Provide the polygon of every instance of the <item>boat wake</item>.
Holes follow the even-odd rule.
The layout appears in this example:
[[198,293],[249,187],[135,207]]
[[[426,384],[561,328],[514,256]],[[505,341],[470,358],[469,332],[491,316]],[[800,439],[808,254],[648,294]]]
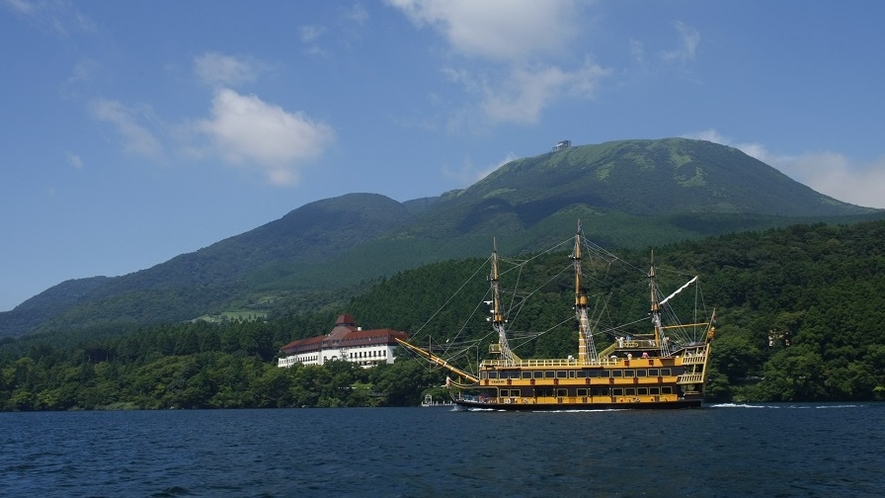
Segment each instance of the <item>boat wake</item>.
[[735,403],[723,403],[719,404],[707,405],[711,408],[738,408],[761,409],[767,408],[772,409],[820,409],[853,408],[859,408],[865,405],[851,404],[818,405],[812,404],[757,404]]

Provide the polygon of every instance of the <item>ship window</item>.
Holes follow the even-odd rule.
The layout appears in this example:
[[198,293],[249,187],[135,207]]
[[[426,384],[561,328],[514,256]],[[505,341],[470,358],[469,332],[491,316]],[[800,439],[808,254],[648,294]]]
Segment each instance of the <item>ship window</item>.
[[586,397],[588,394],[588,390],[585,388],[578,388],[577,391],[577,396],[584,397]]
[[599,372],[599,376],[604,378],[608,378],[610,375],[610,371],[608,370],[602,370]]
[[649,393],[653,395],[657,395],[660,394],[660,389],[657,387],[653,387],[649,388]]
[[626,388],[625,391],[625,395],[630,396],[635,396],[636,393],[634,388]]
[[534,378],[539,379],[543,377],[544,376],[544,372],[542,371],[535,371],[533,374]]
[[556,377],[559,378],[566,378],[567,376],[567,372],[565,371],[557,371],[556,373]]
[[577,377],[579,378],[583,378],[587,377],[588,371],[586,370],[581,370],[577,371]]
[[637,394],[642,395],[647,395],[648,393],[648,388],[640,387],[642,388],[637,388]]
[[531,379],[532,377],[532,372],[530,371],[523,371],[521,375],[523,379]]
[[483,371],[482,370],[479,374],[480,379],[486,379],[487,377],[487,372]]
[[554,378],[555,376],[555,372],[553,371],[545,371],[544,374],[545,378]]
[[491,379],[497,379],[498,377],[498,372],[493,371],[489,371],[491,372],[488,372],[488,378]]
[[666,387],[662,387],[662,393],[665,394],[672,394],[672,387],[668,386],[664,386]]
[[629,377],[631,378],[635,376],[635,374],[634,370],[625,370],[624,373],[624,377]]
[[599,388],[592,388],[591,391],[591,395],[594,396],[608,396],[610,392],[610,391],[608,387],[601,387]]
[[639,377],[646,377],[648,372],[646,371],[648,370],[640,369],[638,370],[636,370],[636,376]]
[[659,376],[659,370],[657,369],[649,369],[648,372],[649,376],[655,377]]
[[623,375],[623,371],[619,370],[613,370],[611,374],[612,374],[612,377],[622,377]]
[[567,389],[558,389],[557,392],[557,397],[565,397],[569,394],[567,394]]
[[623,389],[619,388],[616,388],[612,389],[612,395],[615,396],[619,396],[623,395]]
[[568,377],[571,378],[575,378],[575,371],[573,370],[569,370],[568,373]]
[[661,376],[670,376],[671,374],[671,369],[669,368],[662,368],[661,371]]

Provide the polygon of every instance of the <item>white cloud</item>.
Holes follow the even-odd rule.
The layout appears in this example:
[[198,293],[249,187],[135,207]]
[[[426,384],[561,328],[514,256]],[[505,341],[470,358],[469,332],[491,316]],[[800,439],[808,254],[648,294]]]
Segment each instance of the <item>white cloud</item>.
[[882,187],[885,183],[885,156],[870,164],[860,164],[839,153],[825,151],[818,153],[805,153],[796,157],[775,158],[770,164],[776,167],[789,176],[798,179],[815,190],[842,201],[863,206],[885,208],[885,191]]
[[465,55],[498,60],[520,60],[532,55],[547,54],[563,49],[577,32],[575,2],[571,0],[560,0],[539,2],[535,0],[488,0],[484,1],[464,0],[387,0],[389,4],[399,9],[417,26],[429,25],[444,35],[450,45],[459,52]]
[[[539,122],[544,111],[551,103],[566,98],[593,98],[600,80],[610,72],[588,57],[574,66],[551,63],[555,59],[574,59],[568,45],[578,33],[579,15],[576,1],[569,0],[539,2],[532,0],[497,0],[478,2],[470,0],[387,0],[389,4],[399,9],[418,27],[429,26],[441,34],[457,55],[490,61],[479,69],[449,66],[442,71],[477,101],[467,105],[471,109],[482,109],[481,123],[470,123],[476,125],[509,123],[532,124]],[[461,120],[476,120],[475,113],[454,109],[453,114],[458,128]]]
[[220,89],[214,96],[210,118],[197,123],[196,130],[210,138],[217,154],[229,163],[262,172],[273,185],[284,185],[296,183],[298,179],[298,169],[305,163],[321,155],[326,148],[334,142],[334,131],[327,125],[315,122],[298,112],[289,112],[278,106],[266,103],[254,95],[242,95],[230,89]]
[[842,154],[828,151],[820,152],[807,152],[797,156],[774,154],[760,143],[735,143],[715,130],[686,134],[686,138],[696,138],[734,147],[755,158],[775,168],[795,180],[808,186],[814,190],[841,201],[868,207],[885,208],[885,191],[881,187],[885,182],[885,156],[869,164],[863,164],[853,160]]
[[513,67],[510,73],[500,81],[482,86],[482,108],[487,118],[494,123],[512,122],[519,123],[534,123],[538,121],[543,111],[551,102],[567,97],[592,98],[599,81],[608,74],[607,70],[596,64],[592,60],[588,60],[583,67],[570,71],[554,66],[520,67]]
[[205,83],[217,87],[230,87],[255,81],[266,66],[258,61],[248,58],[242,58],[211,52],[199,56],[194,59],[194,70],[198,77]]
[[152,113],[147,106],[128,107],[117,101],[106,99],[96,99],[89,104],[89,109],[93,116],[100,120],[113,124],[124,141],[124,151],[144,156],[157,158],[163,154],[163,147],[160,142],[148,128],[139,121],[150,121]]

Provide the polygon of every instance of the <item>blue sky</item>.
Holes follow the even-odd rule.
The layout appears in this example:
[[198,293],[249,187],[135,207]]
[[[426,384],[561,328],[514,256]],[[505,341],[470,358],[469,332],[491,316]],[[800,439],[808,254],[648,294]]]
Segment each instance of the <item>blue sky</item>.
[[885,57],[884,3],[782,0],[777,2],[715,1],[394,0],[386,1],[177,1],[75,2],[63,0],[0,0],[0,137],[0,312],[66,279],[131,273],[260,226],[312,201],[355,192],[381,193],[401,202],[467,186],[509,160],[546,152],[557,140],[570,139],[577,145],[632,138],[693,137],[735,146],[821,192],[854,204],[885,208]]

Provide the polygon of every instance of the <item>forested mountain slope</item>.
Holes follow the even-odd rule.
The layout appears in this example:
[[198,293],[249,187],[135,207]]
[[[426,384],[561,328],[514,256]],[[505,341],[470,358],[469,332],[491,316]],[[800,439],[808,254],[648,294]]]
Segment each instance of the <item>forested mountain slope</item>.
[[[106,334],[100,338],[61,332],[0,341],[0,410],[39,410],[123,408],[212,408],[397,405],[418,403],[426,391],[440,396],[446,372],[429,368],[423,360],[408,361],[403,351],[395,364],[364,370],[351,363],[334,362],[327,367],[276,368],[274,360],[278,348],[292,340],[328,333],[338,313],[350,312],[365,329],[391,328],[408,332],[415,343],[442,349],[452,342],[479,339],[479,349],[456,359],[472,361],[486,354],[491,327],[485,320],[487,308],[476,306],[489,288],[481,277],[463,289],[464,282],[487,262],[485,257],[435,263],[397,274],[338,308],[262,321],[198,322],[139,327],[124,335]],[[655,258],[664,289],[676,289],[688,275],[699,275],[707,308],[716,307],[718,318],[707,401],[885,401],[885,260],[885,221],[848,226],[817,224],[722,236],[656,248]],[[531,289],[542,283],[541,306],[527,306],[509,317],[508,328],[520,331],[548,331],[532,340],[513,343],[522,357],[561,357],[577,350],[574,319],[563,322],[559,317],[570,314],[575,295],[568,278],[549,280],[550,270],[569,266],[567,251],[535,256],[519,277]],[[616,322],[638,318],[637,327],[648,327],[647,308],[646,251],[636,250],[619,254],[630,265],[622,272],[585,273],[593,308],[604,302]],[[605,345],[606,334],[596,336],[598,344]]]
[[0,337],[113,323],[147,324],[185,320],[230,310],[263,315],[296,312],[331,304],[362,292],[376,279],[433,262],[486,254],[493,237],[497,237],[501,251],[513,253],[538,250],[572,232],[578,219],[582,220],[587,234],[606,247],[643,248],[731,232],[763,229],[805,222],[857,222],[883,216],[879,211],[843,203],[809,189],[736,149],[697,139],[629,140],[582,146],[512,161],[468,188],[429,198],[400,203],[379,194],[352,194],[307,204],[268,224],[138,272],[111,278],[98,277],[65,282],[27,301],[10,312],[0,313]]

